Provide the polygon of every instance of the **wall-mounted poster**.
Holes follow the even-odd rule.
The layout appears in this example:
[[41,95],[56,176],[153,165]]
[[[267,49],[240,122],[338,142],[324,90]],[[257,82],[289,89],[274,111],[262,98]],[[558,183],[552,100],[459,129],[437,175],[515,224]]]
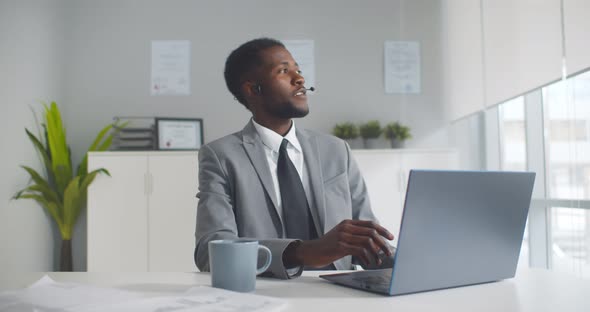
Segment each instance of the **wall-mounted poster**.
[[385,92],[389,94],[417,94],[421,93],[421,69],[420,46],[419,42],[413,41],[386,41],[384,51]]
[[190,95],[190,41],[186,40],[168,40],[164,41],[152,41],[151,46],[151,80],[150,91],[152,96],[163,95]]

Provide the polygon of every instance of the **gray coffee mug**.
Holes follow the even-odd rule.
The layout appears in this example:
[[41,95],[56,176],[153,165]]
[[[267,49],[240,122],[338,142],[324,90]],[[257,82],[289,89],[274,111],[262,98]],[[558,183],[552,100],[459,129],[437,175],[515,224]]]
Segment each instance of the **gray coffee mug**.
[[[258,241],[238,240],[215,240],[209,242],[208,247],[212,286],[240,292],[250,292],[255,290],[256,275],[260,274],[267,270],[270,265],[272,258],[271,251],[266,247],[258,244]],[[259,250],[266,254],[266,262],[261,268],[257,268]]]

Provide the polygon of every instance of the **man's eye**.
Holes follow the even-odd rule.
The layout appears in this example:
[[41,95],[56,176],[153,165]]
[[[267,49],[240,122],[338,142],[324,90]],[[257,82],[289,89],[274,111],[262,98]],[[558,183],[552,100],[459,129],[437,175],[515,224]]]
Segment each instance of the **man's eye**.
[[287,69],[285,68],[282,69],[278,72],[283,73],[287,73]]
[[303,71],[302,73],[302,70],[297,70],[297,73],[300,75],[302,75]]

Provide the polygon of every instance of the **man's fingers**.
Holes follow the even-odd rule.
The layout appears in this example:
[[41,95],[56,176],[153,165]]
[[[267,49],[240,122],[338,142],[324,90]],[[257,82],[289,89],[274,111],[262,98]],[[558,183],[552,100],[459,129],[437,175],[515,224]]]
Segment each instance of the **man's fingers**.
[[361,260],[361,262],[365,265],[370,265],[372,256],[368,253],[366,249],[361,247],[346,243],[347,242],[340,242],[341,246],[343,250],[346,254],[351,255]]
[[394,239],[393,233],[392,235],[387,229],[380,225],[372,221],[362,220],[350,220],[350,224],[363,227],[374,229],[382,236],[390,240]]
[[363,247],[369,250],[372,254],[377,255],[381,247],[375,243],[373,237],[368,236],[364,236],[354,235],[349,233],[343,232],[342,235],[343,239],[349,244],[356,246]]
[[365,238],[370,237],[374,242],[374,243],[378,245],[381,250],[383,250],[386,255],[391,256],[391,253],[389,245],[382,237],[377,230],[369,227],[360,226],[349,224],[344,227],[344,232],[357,236]]

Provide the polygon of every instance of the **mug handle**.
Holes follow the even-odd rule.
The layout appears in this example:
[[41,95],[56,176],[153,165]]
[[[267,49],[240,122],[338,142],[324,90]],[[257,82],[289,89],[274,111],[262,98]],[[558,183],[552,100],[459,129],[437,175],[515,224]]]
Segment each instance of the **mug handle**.
[[261,250],[263,250],[266,255],[266,261],[264,265],[256,271],[256,275],[258,275],[266,271],[270,265],[271,264],[272,256],[270,249],[265,246],[261,245],[258,245],[258,249]]

